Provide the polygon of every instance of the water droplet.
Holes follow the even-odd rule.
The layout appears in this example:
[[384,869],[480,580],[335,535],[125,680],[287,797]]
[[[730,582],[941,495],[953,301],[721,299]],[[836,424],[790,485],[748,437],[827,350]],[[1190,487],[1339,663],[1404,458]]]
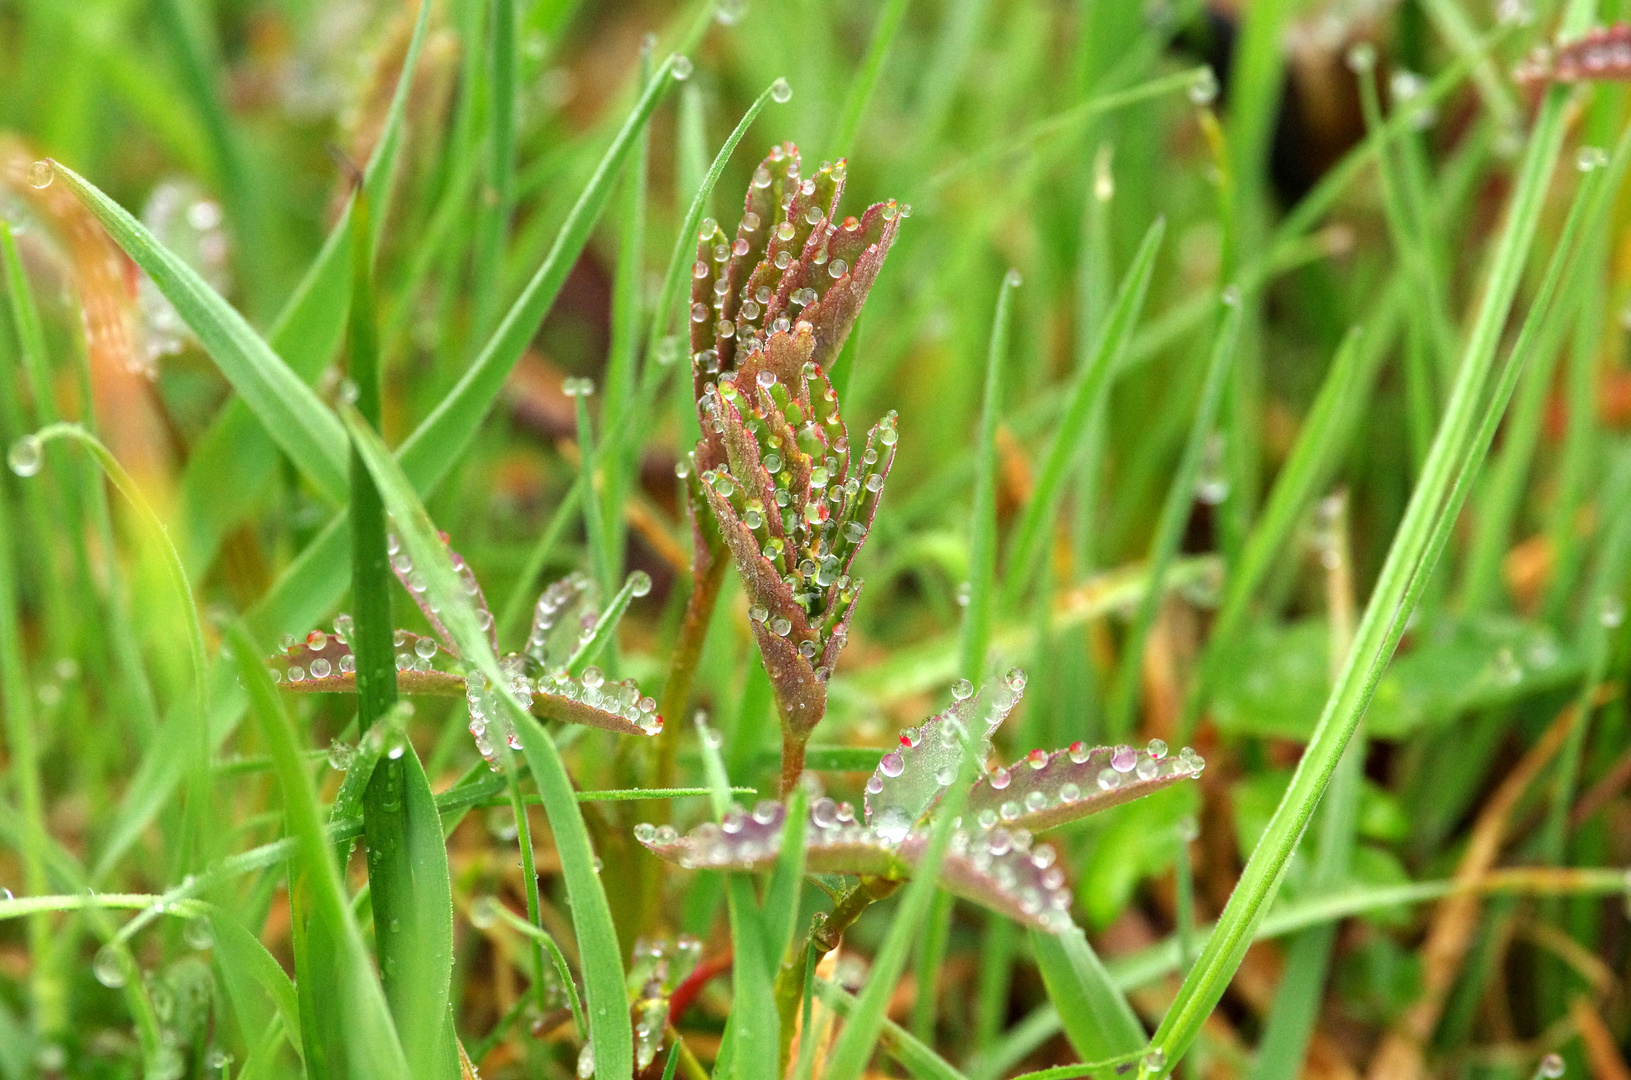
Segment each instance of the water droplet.
[[1577,168],[1582,172],[1590,172],[1608,165],[1608,156],[1605,150],[1600,147],[1592,146],[1583,146],[1578,151],[1576,160]]
[[1200,502],[1210,505],[1219,505],[1228,497],[1229,483],[1224,467],[1225,443],[1221,432],[1213,432],[1209,437],[1204,449],[1196,482],[1196,497]]
[[874,820],[873,827],[880,837],[888,843],[899,843],[910,831],[911,819],[902,807],[892,805],[884,808]]
[[184,928],[183,935],[188,946],[196,950],[203,951],[212,948],[215,942],[212,923],[206,918],[197,918],[187,921]]
[[1599,609],[1599,620],[1604,627],[1611,629],[1619,627],[1624,620],[1624,603],[1618,596],[1605,596]]
[[904,770],[904,760],[899,753],[891,752],[884,755],[880,760],[878,769],[884,776],[892,778],[900,776]]
[[581,678],[582,684],[591,689],[598,689],[604,683],[604,674],[597,666],[591,665],[583,671]]
[[1218,81],[1212,68],[1208,65],[1198,71],[1187,91],[1189,98],[1193,104],[1204,107],[1216,100],[1218,93]]
[[1146,750],[1150,757],[1157,760],[1164,758],[1168,752],[1168,745],[1162,740],[1158,738],[1151,739],[1147,745]]
[[792,98],[792,88],[786,78],[777,78],[771,87],[771,99],[777,103],[784,104]]
[[942,786],[950,786],[956,779],[957,771],[955,767],[948,764],[940,767],[935,773],[936,781]]
[[1345,58],[1347,66],[1356,73],[1364,73],[1369,71],[1374,67],[1376,60],[1376,51],[1375,46],[1367,42],[1360,42],[1349,49]]
[[715,7],[715,19],[719,24],[727,26],[735,25],[747,14],[748,6],[747,0],[717,0]]
[[1543,1056],[1538,1068],[1538,1075],[1549,1080],[1556,1080],[1564,1075],[1566,1067],[1563,1058],[1554,1052]]
[[652,586],[652,579],[647,572],[640,570],[635,570],[628,577],[627,582],[632,597],[644,597],[650,593]]
[[41,189],[48,187],[54,179],[54,164],[49,160],[38,160],[31,165],[28,172],[28,178],[31,185],[36,188]]
[[1112,768],[1106,768],[1101,770],[1097,778],[1098,785],[1102,790],[1111,791],[1119,788],[1121,781],[1121,775]]
[[656,827],[648,822],[643,822],[636,825],[634,829],[634,835],[637,840],[642,843],[651,843],[655,837],[656,831]]
[[36,475],[40,470],[43,458],[41,441],[38,436],[32,434],[23,436],[14,442],[8,454],[8,462],[13,472],[20,477],[30,477]]
[[973,695],[974,689],[972,683],[966,679],[960,679],[952,685],[951,692],[955,701],[962,701],[967,699]]
[[[671,74],[676,80],[683,81],[689,78],[693,71],[692,61],[687,57],[681,54],[675,54],[672,59],[671,66]],[[580,1075],[589,1075],[582,1073],[580,1064]]]
[[1011,781],[1011,773],[1005,768],[999,766],[988,775],[988,784],[995,790],[1002,790],[1008,787]]
[[123,959],[113,945],[104,945],[97,952],[93,960],[92,969],[97,981],[107,987],[115,989],[123,987],[126,982],[126,976]]
[[1143,1058],[1143,1065],[1146,1073],[1160,1073],[1165,1070],[1166,1060],[1166,1053],[1161,1048],[1153,1048],[1146,1053]]
[[478,897],[471,905],[469,915],[472,925],[479,929],[485,930],[493,927],[497,923],[499,914],[499,902],[491,896]]

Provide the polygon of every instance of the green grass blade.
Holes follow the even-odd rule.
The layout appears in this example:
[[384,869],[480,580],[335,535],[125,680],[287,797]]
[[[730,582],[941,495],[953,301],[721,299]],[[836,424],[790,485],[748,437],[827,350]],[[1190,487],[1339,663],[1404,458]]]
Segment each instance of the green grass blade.
[[257,937],[223,909],[212,908],[209,916],[214,940],[213,951],[217,969],[226,975],[228,994],[242,1017],[250,1011],[245,1000],[251,987],[263,994],[282,1022],[284,1031],[298,1055],[304,1055],[299,1039],[301,1030],[297,992],[293,983],[278,962]]
[[453,966],[453,912],[450,879],[441,819],[431,788],[416,754],[402,735],[377,764],[364,805],[365,838],[370,852],[379,854],[369,859],[369,880],[376,944],[386,997],[402,1041],[402,1049],[414,1078],[452,1077],[458,1073],[450,1001]]
[[346,499],[344,431],[315,394],[229,304],[181,259],[163,247],[144,225],[73,170],[54,163],[54,174],[106,228],[116,243],[149,275],[227,378],[281,448],[324,497],[337,505]]
[[352,411],[345,416],[347,430],[368,466],[416,568],[426,574],[428,594],[438,603],[439,613],[466,662],[486,677],[508,707],[551,826],[570,902],[584,974],[586,1004],[597,1074],[622,1077],[632,1071],[632,1031],[619,945],[605,893],[594,867],[595,856],[567,772],[551,737],[513,697],[485,632],[480,629],[472,606],[452,568],[449,556],[406,474],[373,431]]
[[1132,732],[1145,641],[1162,598],[1164,578],[1178,550],[1195,496],[1195,488],[1207,443],[1214,429],[1236,352],[1243,317],[1241,300],[1237,292],[1232,303],[1225,299],[1226,310],[1207,365],[1204,382],[1185,446],[1156,525],[1147,561],[1150,582],[1125,636],[1107,713],[1107,734],[1111,741],[1126,739]]
[[843,159],[851,152],[867,105],[876,87],[893,41],[905,17],[910,0],[887,0],[881,10],[859,72],[852,80],[829,144],[833,159]]
[[1005,606],[1012,607],[1029,582],[1030,572],[1042,550],[1055,515],[1058,500],[1083,430],[1098,403],[1108,391],[1113,377],[1129,344],[1143,304],[1165,228],[1165,219],[1158,219],[1150,226],[1119,288],[1117,297],[1093,348],[1073,380],[1059,425],[1043,456],[1029,503],[1014,533],[1005,576]]
[[657,69],[568,215],[543,262],[474,361],[453,388],[399,449],[402,468],[417,490],[431,490],[459,458],[501,390],[506,378],[548,313],[612,193],[617,178],[656,107],[673,84],[672,57]]
[[514,198],[517,81],[516,34],[517,11],[514,0],[491,0],[490,13],[487,94],[487,176],[480,200],[473,247],[474,309],[473,325],[477,334],[487,334],[493,312],[499,310],[502,255]]
[[[1561,280],[1543,283],[1542,289],[1563,299],[1548,310],[1545,319],[1536,327],[1534,341],[1522,343],[1534,349],[1536,360],[1526,374],[1521,395],[1502,443],[1501,453],[1491,470],[1488,488],[1478,501],[1474,535],[1458,597],[1464,610],[1475,610],[1488,604],[1500,588],[1500,563],[1505,554],[1518,502],[1536,447],[1564,334],[1571,328],[1578,301],[1587,288],[1586,275],[1600,268],[1583,244]],[[1599,237],[1631,160],[1631,132],[1629,128],[1621,137],[1606,168],[1592,171],[1591,182],[1594,190],[1590,199],[1576,197],[1555,246],[1560,251],[1573,251],[1580,237]]]
[[1078,927],[1058,935],[1030,931],[1031,946],[1051,1002],[1057,1008],[1063,1029],[1077,1054],[1086,1061],[1136,1052],[1146,1043],[1144,1030],[1122,992],[1115,983]]
[[[1355,637],[1355,644],[1287,791],[1248,862],[1213,935],[1182,985],[1153,1042],[1167,1068],[1177,1062],[1223,993],[1278,887],[1291,853],[1359,721],[1408,618],[1407,594],[1420,568],[1458,467],[1463,477],[1475,470],[1476,462],[1464,461],[1496,350],[1538,222],[1548,182],[1561,146],[1566,89],[1553,87],[1544,100],[1511,201],[1510,215],[1497,243],[1488,279],[1440,429]],[[1591,0],[1574,0],[1564,23],[1565,32],[1579,32],[1591,20]]]
[[[1203,705],[1214,657],[1243,627],[1250,605],[1311,499],[1332,471],[1359,414],[1358,403],[1364,400],[1383,359],[1389,336],[1379,327],[1365,333],[1355,327],[1345,336],[1295,442],[1244,545],[1239,562],[1225,584],[1224,595],[1199,667],[1201,674],[1191,688],[1180,724],[1180,740],[1187,739]],[[1404,304],[1403,278],[1396,278],[1384,301],[1389,312]]]
[[872,969],[827,1063],[826,1080],[859,1080],[885,1027],[887,1003],[907,962],[914,938],[935,894],[939,869],[952,837],[953,824],[962,811],[978,768],[977,759],[966,744],[957,782],[945,791],[937,811],[928,845],[913,871],[913,878],[902,891],[893,920],[873,963]]
[[[450,1000],[453,965],[453,922],[451,884],[441,819],[427,777],[407,736],[399,729],[388,734],[389,745],[370,770],[362,802],[375,947],[386,995],[412,1076],[424,1080],[453,1077],[458,1069]],[[353,446],[350,455],[353,615],[352,648],[357,660],[358,728],[365,735],[396,703],[397,687],[385,515],[380,494],[359,451]],[[357,415],[376,433],[380,425],[381,397],[369,200],[365,191],[357,191],[352,208],[352,299],[349,323],[349,373],[355,388]]]
[[[243,400],[231,400],[194,444],[181,480],[187,522],[184,554],[196,570],[210,563],[223,532],[261,496],[277,465],[276,446]],[[344,330],[350,296],[351,230],[349,204],[327,234],[326,241],[265,335],[269,345],[301,379],[311,383],[335,352]],[[402,140],[409,95],[434,4],[422,3],[380,136],[364,169],[363,191],[375,211],[370,233],[377,245]]]
[[973,503],[971,514],[969,599],[963,614],[960,649],[962,676],[978,685],[982,682],[991,632],[992,612],[996,589],[998,460],[996,440],[1002,412],[1002,388],[1009,343],[1013,291],[1020,285],[1020,273],[1011,269],[1006,273],[999,289],[988,349],[982,410],[977,433]]
[[[373,971],[320,819],[316,792],[306,769],[296,732],[259,657],[259,649],[241,625],[233,625],[226,632],[237,666],[276,767],[290,834],[298,841],[303,878],[309,888],[315,920],[337,951],[332,957],[339,980],[340,1000],[323,1004],[345,1020],[346,1036],[344,1052],[350,1076],[395,1078],[411,1075],[380,985]],[[317,1048],[307,1045],[308,1062]]]
[[[883,1018],[878,1041],[883,1049],[914,1077],[920,1080],[963,1080],[963,1074],[928,1046],[892,1021]],[[827,980],[816,980],[814,987],[816,995],[842,1018],[847,1020],[856,1015],[858,999]]]

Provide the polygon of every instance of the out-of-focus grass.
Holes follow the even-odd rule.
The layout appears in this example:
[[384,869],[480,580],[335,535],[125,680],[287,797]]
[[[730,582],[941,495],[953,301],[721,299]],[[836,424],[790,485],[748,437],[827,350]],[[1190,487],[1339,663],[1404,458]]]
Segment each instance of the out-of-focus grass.
[[[1627,710],[1626,543],[1625,90],[1612,84],[1539,90],[1508,77],[1531,48],[1622,13],[1614,2],[1500,8],[1414,0],[1359,15],[1340,3],[839,2],[598,6],[551,0],[320,4],[17,0],[0,8],[1,438],[16,449],[0,490],[0,691],[7,751],[0,793],[0,1065],[3,1076],[344,1075],[383,1068],[452,1075],[441,1013],[486,1076],[571,1076],[589,1024],[605,1074],[640,1049],[636,942],[699,933],[703,965],[753,964],[707,984],[675,1026],[684,1076],[726,1059],[737,1077],[772,1075],[773,1041],[734,992],[763,995],[828,899],[791,864],[766,887],[653,865],[633,825],[711,820],[710,786],[770,792],[778,774],[771,702],[732,575],[659,747],[596,730],[520,723],[521,772],[484,779],[460,699],[420,698],[396,788],[323,824],[360,732],[351,696],[272,697],[250,658],[354,610],[345,507],[366,478],[426,553],[445,529],[495,598],[502,649],[547,581],[584,570],[608,601],[633,570],[656,583],[591,640],[592,662],[659,693],[685,612],[692,533],[673,466],[697,437],[683,340],[693,233],[710,214],[728,224],[764,146],[792,139],[811,163],[847,154],[850,205],[892,196],[913,207],[834,376],[851,426],[899,410],[899,456],[858,572],[868,582],[808,765],[829,794],[855,801],[881,750],[941,704],[952,681],[1025,665],[1032,687],[996,750],[1009,763],[1034,745],[1157,738],[1198,743],[1210,762],[1201,784],[1122,806],[1055,836],[1088,939],[1033,939],[919,880],[862,917],[793,1012],[827,1037],[792,1065],[850,1077],[887,1056],[913,1076],[996,1077],[1098,1057],[1197,1076],[1527,1076],[1546,1052],[1609,1076],[1626,1040]],[[371,274],[352,272],[358,235],[373,243],[382,444],[337,417],[360,346],[344,327]],[[177,543],[176,559],[74,446],[18,440],[64,418],[98,440]],[[433,955],[451,925],[452,980],[403,983],[392,957]],[[327,151],[364,165],[371,222],[349,229],[351,183]],[[1506,803],[1492,797],[1523,759],[1540,777]],[[327,863],[379,815],[349,866]],[[724,744],[698,744],[697,708]]]

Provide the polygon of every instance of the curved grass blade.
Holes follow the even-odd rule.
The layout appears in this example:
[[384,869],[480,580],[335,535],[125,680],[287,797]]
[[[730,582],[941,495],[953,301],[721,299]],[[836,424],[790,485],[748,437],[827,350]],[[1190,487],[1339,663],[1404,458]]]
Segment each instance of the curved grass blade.
[[1226,311],[1207,366],[1203,386],[1189,435],[1156,524],[1147,563],[1150,581],[1121,645],[1122,653],[1111,691],[1106,717],[1107,730],[1111,738],[1125,738],[1132,730],[1145,642],[1163,595],[1161,584],[1178,550],[1195,496],[1195,488],[1206,446],[1220,410],[1240,334],[1244,304],[1237,289],[1224,300]]
[[961,677],[977,682],[982,680],[990,636],[997,564],[997,430],[1001,419],[1003,372],[1007,358],[1012,312],[1012,294],[1021,282],[1019,272],[1011,269],[1006,273],[999,291],[990,337],[982,408],[977,438],[973,501],[971,516],[969,598],[963,613],[961,636]]
[[653,111],[675,81],[672,77],[673,56],[658,68],[566,218],[544,261],[459,381],[398,450],[401,467],[416,491],[431,491],[461,455],[496,398],[510,372],[552,306],[568,274],[611,195],[618,173],[632,152]]
[[405,473],[380,440],[353,411],[345,415],[347,427],[399,529],[404,548],[425,575],[428,590],[464,659],[486,678],[509,714],[547,812],[565,880],[584,973],[586,1004],[597,1074],[608,1077],[630,1075],[633,1062],[633,1037],[620,948],[603,887],[593,865],[595,858],[570,780],[552,739],[513,695],[484,629],[478,624],[474,607],[462,588],[447,551]]
[[1146,1033],[1123,993],[1111,977],[1080,929],[1073,927],[1060,934],[1031,933],[1031,946],[1050,999],[1072,1046],[1083,1060],[1089,1061],[1136,1052],[1145,1044]]
[[73,170],[53,161],[53,173],[105,227],[118,245],[147,273],[198,338],[219,369],[255,413],[275,441],[324,497],[336,505],[346,499],[345,432],[313,391],[217,292],[180,258],[164,248],[142,223]]
[[1015,532],[1005,575],[1004,598],[1010,608],[1027,586],[1047,529],[1051,528],[1057,501],[1085,425],[1108,389],[1131,340],[1143,304],[1165,228],[1165,218],[1158,218],[1150,227],[1121,283],[1114,303],[1095,344],[1069,390],[1064,412],[1046,451],[1028,505]]
[[[1481,457],[1473,446],[1478,406],[1487,389],[1488,374],[1536,231],[1548,181],[1561,148],[1566,92],[1554,87],[1544,99],[1512,197],[1510,215],[1497,243],[1487,285],[1470,333],[1446,412],[1345,663],[1314,734],[1280,804],[1246,866],[1213,935],[1185,979],[1152,1044],[1160,1065],[1142,1070],[1156,1075],[1172,1067],[1197,1035],[1202,1022],[1221,997],[1276,892],[1292,852],[1371,697],[1413,607],[1435,532],[1448,533],[1446,498],[1452,486],[1466,486]],[[1592,0],[1573,0],[1564,21],[1565,31],[1578,31],[1591,20]]]
[[[290,833],[298,844],[297,860],[312,906],[313,920],[336,950],[331,959],[337,978],[338,1001],[324,1003],[344,1019],[347,1035],[343,1051],[352,1077],[396,1078],[411,1075],[379,982],[375,977],[320,818],[316,793],[306,769],[294,728],[246,630],[239,624],[227,628],[227,638],[276,767]],[[307,1044],[308,1057],[318,1049]]]

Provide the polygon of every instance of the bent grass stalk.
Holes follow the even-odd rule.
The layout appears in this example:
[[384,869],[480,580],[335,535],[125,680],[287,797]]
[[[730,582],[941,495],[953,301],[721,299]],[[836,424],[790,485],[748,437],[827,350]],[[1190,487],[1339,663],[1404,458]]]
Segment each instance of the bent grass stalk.
[[[1220,999],[1278,887],[1288,861],[1401,636],[1415,598],[1408,595],[1427,555],[1429,541],[1457,472],[1470,473],[1477,463],[1464,460],[1495,352],[1536,229],[1545,191],[1561,146],[1566,89],[1552,88],[1545,96],[1511,201],[1508,220],[1499,240],[1486,287],[1443,420],[1356,635],[1353,648],[1286,793],[1247,864],[1218,924],[1152,1041],[1150,1055],[1141,1066],[1141,1075],[1160,1075],[1174,1066],[1198,1033],[1202,1021]],[[1590,0],[1572,0],[1565,21],[1565,31],[1577,32],[1589,22],[1594,6]]]

